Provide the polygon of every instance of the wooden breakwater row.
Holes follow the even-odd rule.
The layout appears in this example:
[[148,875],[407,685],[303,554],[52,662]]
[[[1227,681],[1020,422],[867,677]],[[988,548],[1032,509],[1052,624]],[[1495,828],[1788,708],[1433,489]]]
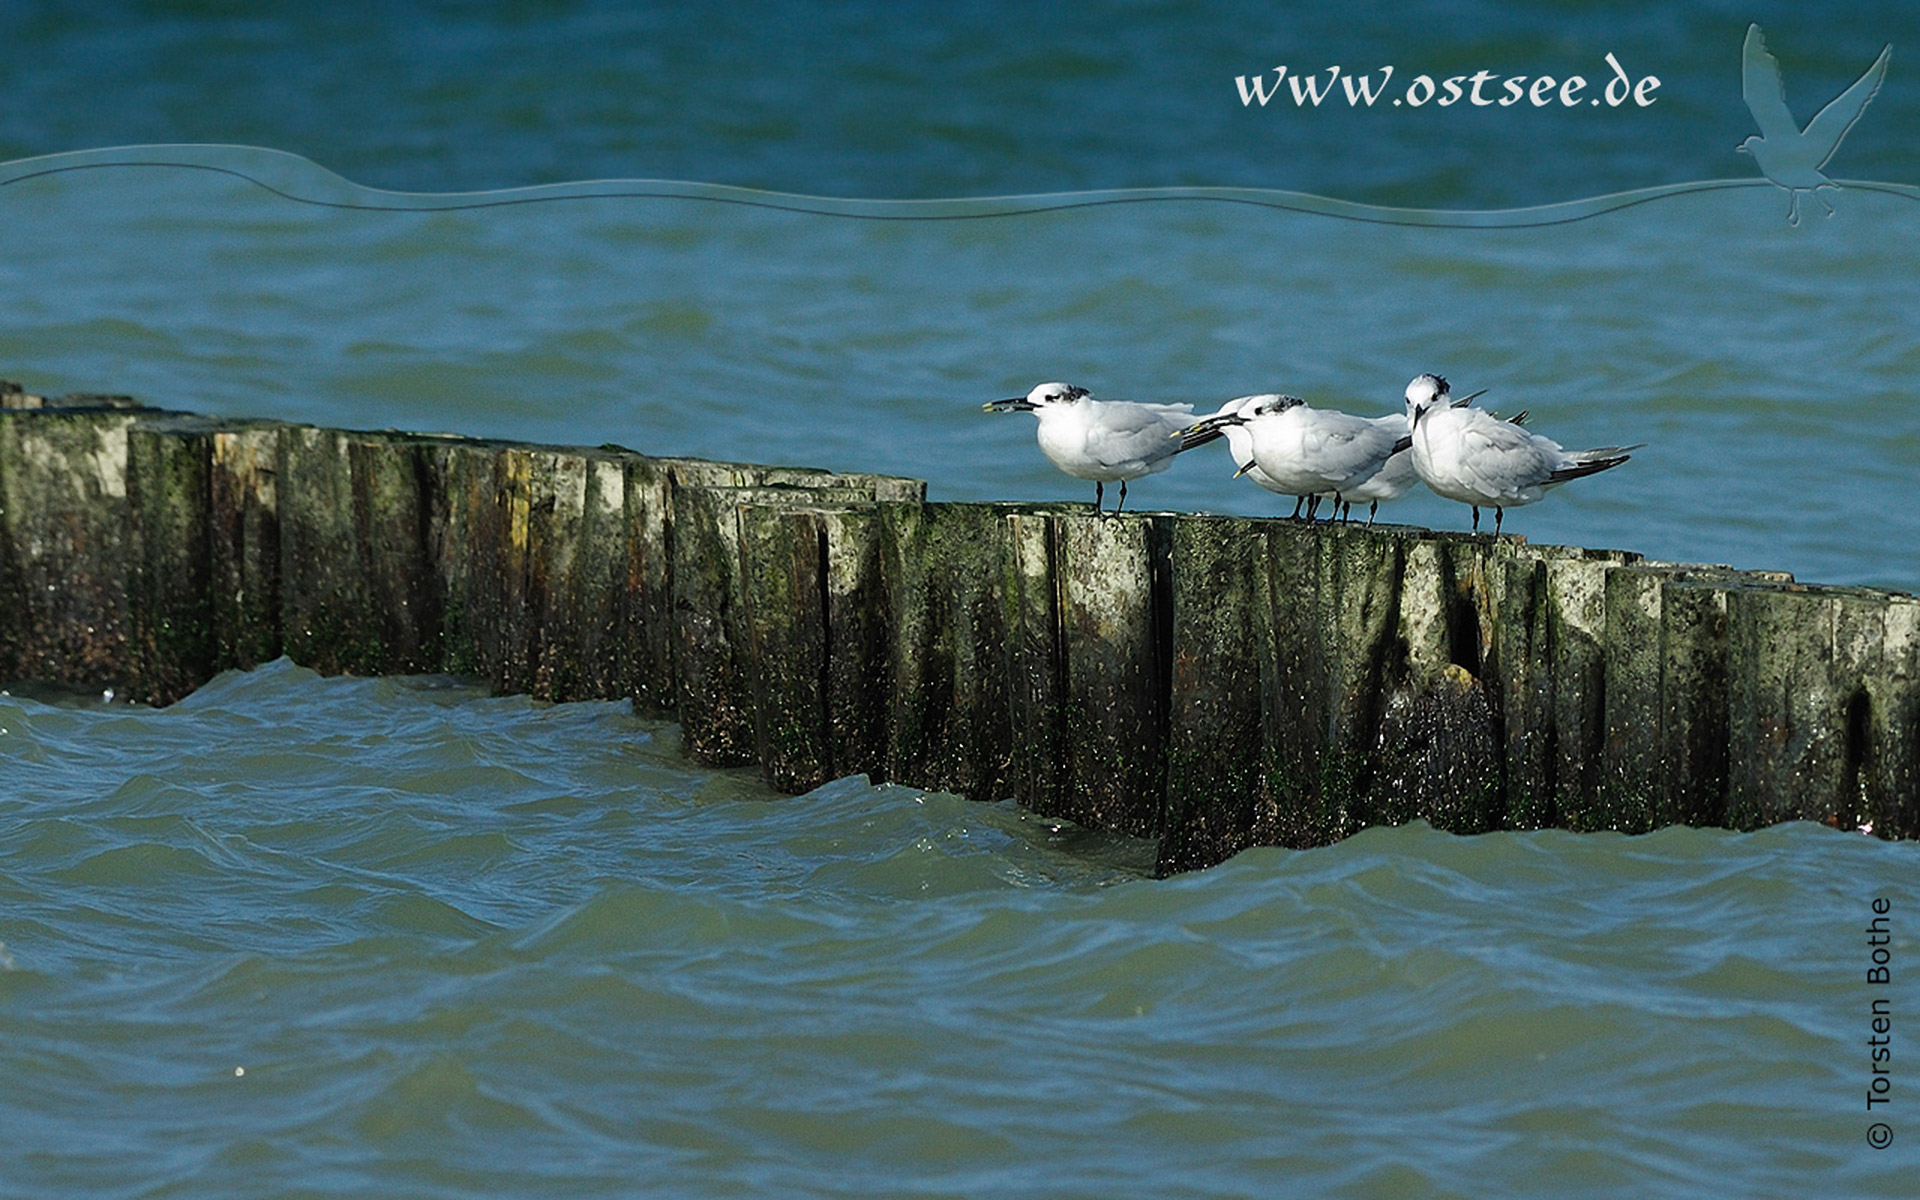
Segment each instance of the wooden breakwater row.
[[549,700],[631,697],[638,712],[678,718],[689,754],[717,766],[758,763],[771,786],[793,793],[850,773],[1022,804],[1089,826],[1160,837],[1163,872],[1209,865],[1250,844],[1318,845],[1372,825],[1422,817],[1455,832],[1544,827],[1641,831],[1676,822],[1747,828],[1800,817],[1901,838],[1920,834],[1920,600],[1874,589],[1800,586],[1783,574],[1647,562],[1629,553],[1527,545],[1521,538],[1162,513],[1096,517],[1083,505],[927,503],[916,480],[387,432],[358,432],[162,413],[107,396],[43,403],[14,390],[0,410],[0,677],[119,687],[126,697],[164,705],[220,671],[286,656],[327,673],[458,672]]

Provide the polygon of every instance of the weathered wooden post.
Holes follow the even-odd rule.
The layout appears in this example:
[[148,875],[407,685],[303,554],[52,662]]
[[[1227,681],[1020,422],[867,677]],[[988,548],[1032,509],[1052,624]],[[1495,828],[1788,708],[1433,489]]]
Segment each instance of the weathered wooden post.
[[1395,620],[1375,697],[1377,736],[1367,820],[1371,823],[1425,819],[1438,828],[1460,833],[1484,832],[1502,826],[1505,808],[1495,689],[1490,692],[1484,676],[1495,645],[1491,619],[1498,599],[1488,594],[1491,563],[1507,553],[1507,543],[1493,538],[1452,539],[1394,530],[1402,548]]
[[1167,570],[1171,517],[1163,514],[1104,515],[1070,510],[1053,515],[1064,692],[1066,782],[1054,811],[1088,827],[1119,830],[1138,836],[1158,836],[1164,825],[1167,683],[1171,654],[1171,585]]
[[1740,587],[1728,591],[1730,736],[1728,821],[1735,828],[1752,829],[1779,821],[1824,816],[1837,804],[1847,764],[1849,695],[1836,685],[1833,641],[1834,601],[1830,594],[1796,585],[1792,588]]
[[[1845,665],[1858,676],[1857,708],[1850,708],[1850,732],[1859,739],[1856,762],[1862,803],[1859,822],[1886,836],[1920,837],[1920,599],[1882,593],[1865,604],[1843,601],[1837,628]],[[1843,823],[1852,817],[1843,809]]]
[[[886,570],[884,509],[923,508],[922,499],[883,498],[870,505],[823,509],[819,514],[823,548],[827,654],[824,699],[832,777],[866,773],[876,783],[887,779],[893,693],[891,632],[894,628]],[[876,496],[889,496],[886,486],[878,486]]]
[[1009,681],[1010,630],[1007,597],[1010,522],[1007,508],[982,504],[889,504],[878,511],[881,559],[878,565],[887,612],[887,710],[884,715],[884,777],[924,786],[936,786],[985,801],[1012,796],[1016,789],[1012,764],[1015,727]]
[[1271,824],[1273,803],[1266,769],[1264,705],[1274,647],[1264,524],[1248,519],[1194,516],[1172,523],[1170,549],[1172,634],[1167,771],[1167,825],[1159,847],[1156,871],[1162,875],[1214,865],[1252,843],[1262,822]]
[[1305,528],[1296,535],[1310,539],[1315,558],[1313,591],[1294,592],[1291,601],[1306,605],[1313,618],[1304,633],[1318,647],[1312,658],[1321,672],[1317,685],[1321,693],[1317,786],[1317,827],[1323,840],[1344,837],[1377,820],[1381,700],[1397,669],[1399,610],[1404,559],[1403,537],[1389,531],[1324,525]]
[[1066,717],[1068,701],[1060,607],[1057,550],[1051,514],[1044,510],[1009,508],[1003,517],[1004,550],[1001,558],[1009,732],[1009,768],[1017,799],[1030,810],[1047,815],[1065,815],[1072,806],[1071,783],[1066,765]]
[[1729,693],[1729,771],[1727,824],[1751,829],[1784,820],[1807,819],[1851,829],[1884,821],[1903,827],[1913,825],[1916,740],[1920,700],[1916,695],[1912,599],[1866,589],[1789,585],[1739,587],[1728,591]]
[[250,668],[275,659],[282,654],[281,557],[277,479],[277,462],[280,425],[246,422],[216,427],[211,434],[208,523],[210,632],[219,666]]
[[194,417],[129,408],[121,398],[45,399],[0,385],[0,678],[55,680],[167,703],[229,665],[250,666],[284,652],[326,672],[454,671],[550,700],[629,695],[641,713],[679,718],[688,752],[708,764],[758,764],[775,788],[796,792],[854,772],[993,800],[1013,795],[1033,811],[1160,839],[1160,873],[1210,865],[1250,844],[1321,845],[1369,825],[1423,818],[1455,832],[1551,826],[1638,832],[1677,822],[1747,828],[1790,818],[1920,837],[1920,600],[1871,589],[1806,587],[1781,574],[1640,561],[1633,555],[1416,530],[1151,513],[1097,516],[1079,505],[927,504],[919,481],[588,450]]
[[442,587],[430,563],[431,519],[439,480],[428,468],[421,440],[403,435],[283,426],[275,472],[279,516],[281,602],[284,649],[288,655],[325,673],[373,674],[437,669],[443,661],[440,612]]
[[539,447],[501,451],[509,480],[510,529],[519,530],[524,519],[525,539],[520,565],[525,575],[509,585],[512,621],[519,626],[525,647],[507,660],[526,675],[521,690],[544,700],[561,701],[620,694],[624,600],[620,590],[628,555],[624,462],[611,452]]
[[1318,601],[1322,559],[1317,531],[1290,523],[1266,525],[1267,562],[1266,599],[1272,642],[1270,673],[1262,677],[1263,770],[1267,777],[1267,798],[1271,808],[1271,824],[1260,839],[1296,849],[1319,845],[1335,837],[1341,820],[1337,800],[1326,795],[1323,762],[1331,723]]
[[137,422],[127,428],[126,484],[132,551],[126,590],[130,644],[126,670],[132,699],[155,705],[173,704],[222,668],[212,620],[210,531],[211,525],[212,431],[209,423],[188,417]]
[[[767,727],[754,696],[758,670],[781,672],[789,691],[761,691],[758,697],[788,712],[780,741],[794,765],[780,768],[781,778],[808,778],[819,766],[822,747],[802,751],[802,727],[820,730],[816,743],[829,736],[833,723],[825,712],[804,716],[790,706],[800,701],[801,675],[755,658],[755,611],[762,621],[762,645],[824,646],[829,630],[825,605],[833,559],[818,537],[828,525],[811,525],[812,545],[794,545],[795,529],[781,530],[779,511],[871,507],[877,498],[917,500],[923,484],[867,475],[837,475],[813,470],[677,463],[670,467],[668,546],[676,703],[685,745],[695,758],[718,766],[755,762]],[[862,564],[880,554],[876,543],[842,557],[842,587],[850,587]],[[756,562],[786,572],[787,584],[763,578],[746,564],[757,539],[775,547]],[[748,588],[763,586],[780,591],[798,610],[791,619],[778,612],[775,592],[764,594],[756,610]],[[801,588],[792,574],[802,560],[795,555],[810,556],[817,579]],[[845,629],[885,627],[883,617],[848,624]],[[878,736],[842,730],[860,743],[878,743]],[[729,468],[723,477],[711,472],[714,466]],[[814,667],[824,670],[823,648]]]
[[136,409],[74,405],[43,408],[45,401],[15,390],[2,397],[10,402],[0,419],[0,678],[48,680],[99,688],[124,682],[128,639],[126,583],[133,564],[126,491],[127,429],[142,416]]

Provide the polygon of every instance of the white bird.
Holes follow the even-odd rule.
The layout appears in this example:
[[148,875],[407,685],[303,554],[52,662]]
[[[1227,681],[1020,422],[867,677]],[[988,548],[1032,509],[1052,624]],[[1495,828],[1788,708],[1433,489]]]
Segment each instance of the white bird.
[[[1244,424],[1238,422],[1224,423],[1216,419],[1239,413],[1243,406],[1248,408],[1265,397],[1258,394],[1231,399],[1207,418],[1180,433],[1182,452],[1224,437],[1236,469],[1235,478],[1244,475],[1263,488],[1281,495],[1290,494],[1278,486],[1253,460],[1251,434]],[[1291,519],[1298,519],[1309,497],[1297,495],[1295,508]]]
[[1119,481],[1120,495],[1114,513],[1123,507],[1129,480],[1165,470],[1182,447],[1171,440],[1191,421],[1192,404],[1168,405],[1096,400],[1086,388],[1058,382],[1038,384],[1026,396],[992,401],[982,406],[989,411],[1033,411],[1039,420],[1038,445],[1047,458],[1064,474],[1096,482],[1096,511],[1102,509],[1104,482]]
[[1405,448],[1396,448],[1372,477],[1339,493],[1337,498],[1342,504],[1342,520],[1346,518],[1354,501],[1371,501],[1367,525],[1373,524],[1380,501],[1396,499],[1412,488],[1418,479],[1411,452],[1410,442],[1404,435],[1405,419],[1397,413],[1370,419],[1376,425],[1391,431],[1396,436],[1396,444],[1407,442]]
[[1477,533],[1480,506],[1496,508],[1495,534],[1499,533],[1504,508],[1538,502],[1550,488],[1624,463],[1640,445],[1569,451],[1553,440],[1520,427],[1519,418],[1509,421],[1451,398],[1448,380],[1430,373],[1417,376],[1405,389],[1415,471],[1435,494],[1473,506],[1473,528]]
[[1743,46],[1742,63],[1743,96],[1761,132],[1744,140],[1735,150],[1751,154],[1768,180],[1790,192],[1789,224],[1798,225],[1800,192],[1809,192],[1832,216],[1833,208],[1819,193],[1820,188],[1839,188],[1822,171],[1883,81],[1890,56],[1890,43],[1857,81],[1822,108],[1802,130],[1786,104],[1778,63],[1766,47],[1760,26],[1750,23]]
[[1270,490],[1307,499],[1310,520],[1321,495],[1332,495],[1336,507],[1357,500],[1372,500],[1374,514],[1379,500],[1396,498],[1413,484],[1412,468],[1406,461],[1406,425],[1403,417],[1364,418],[1329,409],[1314,409],[1297,397],[1277,393],[1242,397],[1189,429],[1184,444],[1194,444],[1213,430],[1225,435],[1243,474],[1258,472],[1257,481]]

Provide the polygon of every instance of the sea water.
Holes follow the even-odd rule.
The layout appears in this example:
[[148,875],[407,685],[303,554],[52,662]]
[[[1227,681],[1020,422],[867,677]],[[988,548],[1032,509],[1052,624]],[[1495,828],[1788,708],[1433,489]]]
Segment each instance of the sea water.
[[[1802,120],[1914,25],[1892,6],[1814,31],[1777,6],[1641,17],[1436,3],[1400,19],[1282,19],[1260,6],[1108,6],[1050,19],[1013,8],[920,23],[866,9],[698,19],[612,4],[510,5],[380,20],[343,11],[155,4],[104,17],[7,18],[19,76],[0,122],[0,374],[41,392],[128,391],[161,408],[359,427],[443,431],[924,477],[934,499],[1092,499],[1039,457],[1030,419],[978,410],[1049,378],[1209,410],[1231,395],[1280,389],[1357,412],[1393,412],[1411,375],[1431,369],[1570,446],[1649,443],[1625,466],[1505,515],[1528,538],[1793,572],[1805,580],[1919,589],[1919,229],[1901,59],[1844,151],[1845,188],[1789,226],[1786,199],[1730,148],[1752,130],[1738,94],[1744,22],[1763,20]],[[1443,835],[1416,823],[1312,851],[1252,850],[1213,870],[1154,882],[1152,844],[1093,834],[997,804],[848,779],[795,798],[682,758],[676,730],[611,703],[545,706],[448,679],[321,679],[285,661],[218,680],[163,712],[18,682],[0,700],[0,1195],[1071,1195],[1912,1194],[1920,1127],[1903,1120],[1918,867],[1913,847],[1801,824],[1753,833]],[[1244,109],[1231,78],[1275,66],[1591,72],[1606,51],[1665,89],[1645,113],[1324,113]],[[1285,511],[1211,446],[1130,488],[1130,506],[1256,514]],[[1871,1107],[1874,1001],[1892,1001],[1891,1107]],[[1383,519],[1461,530],[1466,509],[1420,493],[1383,509]]]

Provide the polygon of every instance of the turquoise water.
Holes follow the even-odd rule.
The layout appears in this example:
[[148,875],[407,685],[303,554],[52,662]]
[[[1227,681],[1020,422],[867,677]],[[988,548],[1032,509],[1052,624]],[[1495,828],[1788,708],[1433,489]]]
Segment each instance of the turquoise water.
[[[1646,441],[1630,464],[1506,516],[1527,537],[1919,591],[1919,211],[1911,7],[1861,5],[1818,23],[1780,3],[1623,14],[1602,6],[1411,5],[1384,15],[1287,16],[1257,4],[1091,5],[1066,13],[773,6],[751,18],[594,3],[451,4],[385,21],[347,8],[128,1],[100,16],[0,10],[12,86],[0,116],[0,375],[41,392],[122,391],[175,410],[498,436],[921,476],[935,499],[1091,498],[1039,457],[1029,418],[983,415],[979,403],[1061,377],[1113,396],[1198,403],[1276,388],[1356,411],[1392,411],[1412,374],[1434,369],[1572,446]],[[844,780],[799,798],[682,759],[675,730],[612,704],[542,706],[446,680],[326,680],[279,662],[155,712],[18,683],[0,699],[0,1196],[55,1195],[1912,1195],[1920,1127],[1907,1117],[1916,850],[1801,824],[1750,834],[1674,829],[1639,838],[1532,832],[1459,839],[1414,824],[1309,852],[1253,850],[1212,871],[1152,882],[1153,847],[954,797]],[[1441,70],[1588,71],[1604,51],[1666,82],[1645,113],[1243,111],[1231,77],[1286,62]],[[1803,119],[1894,42],[1893,70],[1835,163],[1837,214],[1787,225],[1787,199],[1730,148],[1752,129],[1739,97],[1738,46],[1747,20],[1761,20]],[[1129,506],[1271,514],[1276,505],[1209,448],[1132,488]],[[1892,903],[1895,1103],[1870,1116],[1870,902]],[[1465,529],[1464,508],[1415,494],[1381,518]]]
[[1420,825],[1372,831],[1323,851],[1254,850],[1210,871],[1155,883],[1149,844],[1089,835],[1011,808],[851,780],[771,803],[751,777],[692,769],[677,756],[673,727],[637,720],[619,704],[538,705],[441,680],[322,680],[285,662],[220,679],[166,712],[0,697],[0,912],[7,914],[0,986],[0,1135],[8,1195],[1079,1195],[1910,1194],[1920,1130],[1877,1154],[1866,1147],[1868,903],[1882,895],[1894,906],[1896,963],[1909,961],[1920,898],[1912,847],[1801,824],[1750,834],[1674,829],[1638,838],[1545,832],[1457,838]]
[[[505,208],[388,212],[320,204],[471,204],[474,198],[395,198],[351,185],[299,159],[248,151],[187,150],[149,155],[164,165],[112,166],[122,155],[0,167],[9,220],[0,283],[12,298],[0,362],[34,390],[128,390],[161,407],[358,427],[438,430],[925,477],[934,499],[1092,498],[1038,455],[1030,418],[982,415],[979,404],[1053,378],[1081,382],[1108,396],[1194,403],[1207,412],[1229,396],[1279,389],[1351,411],[1393,412],[1410,377],[1431,369],[1571,446],[1649,444],[1629,466],[1562,490],[1507,525],[1535,540],[1632,549],[1663,559],[1789,570],[1808,580],[1920,589],[1920,560],[1891,548],[1920,544],[1920,508],[1901,502],[1919,465],[1920,192],[1842,191],[1837,216],[1788,226],[1785,193],[1764,184],[1668,195],[1568,224],[1510,228],[1399,227],[1267,206],[1287,196],[1119,194],[1101,206],[1032,213],[956,204],[930,220],[911,204],[867,205],[864,216],[760,208],[764,195],[712,188],[696,196],[505,193]],[[1132,489],[1138,506],[1254,513],[1286,512],[1210,447]],[[1467,511],[1422,492],[1383,511],[1383,519],[1465,529]]]

